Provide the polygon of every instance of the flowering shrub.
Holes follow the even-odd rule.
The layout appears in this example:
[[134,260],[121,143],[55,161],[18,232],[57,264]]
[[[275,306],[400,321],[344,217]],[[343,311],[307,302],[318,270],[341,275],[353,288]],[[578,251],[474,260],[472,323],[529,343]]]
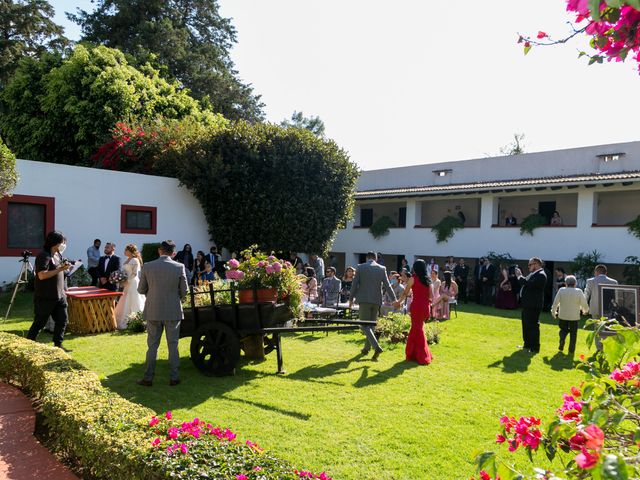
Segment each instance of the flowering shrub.
[[603,349],[587,361],[582,355],[579,368],[587,372],[588,378],[578,387],[571,387],[570,391],[564,394],[562,403],[545,429],[540,429],[541,421],[535,417],[501,417],[502,431],[496,437],[497,444],[507,444],[509,452],[524,450],[534,466],[538,461],[535,455],[541,450],[552,463],[551,469],[534,468],[532,473],[528,474],[517,471],[511,464],[499,459],[494,452],[485,452],[476,457],[477,470],[481,479],[498,479],[504,480],[519,479],[621,479],[639,478],[640,471],[640,363],[634,359],[640,352],[640,332],[634,328],[626,328],[604,322],[592,322],[595,327],[586,340],[591,348],[595,337],[606,328],[616,334],[603,340]]
[[236,454],[238,459],[225,465],[219,465],[215,472],[224,478],[240,480],[267,479],[288,479],[305,478],[325,480],[332,480],[325,472],[319,474],[295,469],[290,465],[271,456],[256,443],[249,440],[243,442],[238,439],[236,434],[227,428],[216,427],[198,418],[182,423],[174,421],[172,413],[168,410],[163,417],[153,416],[148,420],[148,431],[151,437],[150,444],[152,449],[147,460],[152,464],[164,464],[175,465],[172,478],[206,478],[204,461],[212,450],[225,452],[222,458],[230,454]]
[[524,53],[528,53],[532,46],[541,45],[552,45],[565,42],[574,36],[583,33],[591,36],[590,46],[598,52],[592,56],[581,51],[580,56],[586,56],[590,57],[589,64],[598,63],[603,63],[603,60],[620,62],[626,60],[630,55],[639,65],[640,71],[640,0],[608,0],[604,1],[592,0],[567,0],[567,11],[574,13],[576,26],[573,26],[573,33],[566,38],[559,40],[553,40],[543,31],[538,32],[535,39],[528,37],[519,37],[519,43],[524,43]]
[[297,316],[300,312],[302,296],[302,290],[294,268],[290,262],[281,260],[272,255],[267,255],[256,250],[255,245],[241,252],[242,262],[232,258],[226,265],[229,269],[226,273],[226,278],[234,281],[240,289],[252,289],[273,288],[277,290],[278,299],[288,301],[293,315]]
[[[406,343],[411,325],[411,320],[409,315],[396,312],[392,312],[379,319],[375,328],[375,332],[380,338],[388,340],[389,343]],[[441,332],[440,324],[436,322],[425,323],[425,334],[427,341],[430,345],[439,343]]]
[[87,370],[59,349],[25,339],[9,333],[0,332],[0,380],[17,386],[37,402],[47,432],[43,434],[48,448],[70,461],[84,478],[118,480],[153,480],[168,478],[182,480],[241,479],[250,480],[295,480],[299,478],[330,480],[325,472],[318,474],[296,469],[290,463],[269,454],[253,441],[240,442],[232,430],[212,426],[196,418],[188,422],[176,422],[169,411],[161,418],[152,410],[123,398],[102,386],[96,374]]

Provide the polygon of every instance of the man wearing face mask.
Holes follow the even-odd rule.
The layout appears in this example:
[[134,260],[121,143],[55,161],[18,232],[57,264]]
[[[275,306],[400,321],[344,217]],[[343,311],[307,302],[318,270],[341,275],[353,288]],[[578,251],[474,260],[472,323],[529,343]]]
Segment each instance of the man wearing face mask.
[[71,266],[68,262],[63,262],[62,255],[66,247],[66,240],[63,234],[57,231],[52,231],[47,234],[42,251],[36,256],[35,267],[34,320],[26,337],[35,341],[38,334],[45,325],[50,315],[54,322],[53,342],[56,347],[63,348],[62,343],[67,323],[67,307],[64,274]]
[[111,273],[120,270],[120,258],[114,254],[116,245],[111,242],[107,242],[104,249],[105,256],[101,257],[98,263],[98,267],[99,287],[114,291],[117,289],[117,284],[113,284],[109,280]]

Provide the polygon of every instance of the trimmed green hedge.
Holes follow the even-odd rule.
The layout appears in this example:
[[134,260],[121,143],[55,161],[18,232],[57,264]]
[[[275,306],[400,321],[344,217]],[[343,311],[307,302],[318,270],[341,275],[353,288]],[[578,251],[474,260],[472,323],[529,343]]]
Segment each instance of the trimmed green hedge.
[[[0,380],[17,386],[37,402],[50,436],[48,443],[53,450],[77,465],[81,475],[90,478],[115,480],[200,479],[294,479],[302,477],[329,479],[324,473],[319,475],[297,470],[290,464],[267,453],[252,443],[235,440],[235,434],[225,429],[215,428],[194,418],[191,429],[184,429],[185,424],[164,420],[157,426],[149,422],[156,414],[152,410],[129,401],[103,387],[96,375],[68,356],[62,350],[25,339],[9,333],[0,333]],[[178,432],[174,439],[169,434],[173,428]],[[197,435],[192,435],[196,424],[200,426]],[[220,431],[226,434],[221,440]]]

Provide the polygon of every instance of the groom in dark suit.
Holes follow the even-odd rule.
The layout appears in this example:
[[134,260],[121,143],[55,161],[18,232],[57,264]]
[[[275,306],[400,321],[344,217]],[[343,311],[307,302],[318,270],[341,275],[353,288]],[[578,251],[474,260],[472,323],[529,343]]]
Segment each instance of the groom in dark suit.
[[112,273],[120,269],[120,258],[114,254],[115,248],[115,244],[109,241],[105,246],[104,251],[105,255],[100,258],[97,269],[98,279],[98,287],[114,291],[117,289],[117,285],[110,282],[109,278]]
[[529,275],[524,277],[520,269],[516,267],[515,274],[521,289],[522,322],[523,348],[533,353],[539,353],[540,347],[540,334],[539,317],[544,305],[544,294],[547,277],[543,267],[543,263],[541,259],[537,257],[532,257],[528,263]]

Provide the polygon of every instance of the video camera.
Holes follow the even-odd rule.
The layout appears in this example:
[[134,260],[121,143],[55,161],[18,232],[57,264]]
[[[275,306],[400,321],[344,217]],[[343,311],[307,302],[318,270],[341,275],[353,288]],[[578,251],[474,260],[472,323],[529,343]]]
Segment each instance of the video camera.
[[508,276],[515,276],[516,268],[517,270],[518,266],[517,264],[513,264],[508,267]]
[[32,252],[28,250],[24,250],[21,255],[22,256],[22,260],[20,261],[26,262],[29,260],[27,259],[33,255],[33,253]]

